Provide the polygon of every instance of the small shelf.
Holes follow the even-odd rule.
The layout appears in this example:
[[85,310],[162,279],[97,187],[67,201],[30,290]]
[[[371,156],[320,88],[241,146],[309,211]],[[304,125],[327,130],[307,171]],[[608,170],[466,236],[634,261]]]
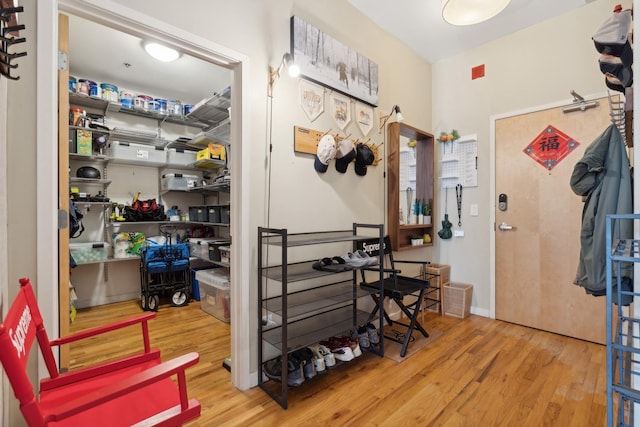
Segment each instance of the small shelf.
[[106,186],[110,184],[111,180],[100,179],[82,178],[74,177],[70,177],[69,179],[70,183],[84,184],[89,185],[95,185]]
[[114,128],[111,132],[111,139],[115,141],[124,141],[143,144],[153,146],[163,146],[167,144],[167,141],[159,137],[157,133],[145,132],[121,128]]
[[[373,238],[373,236],[354,235],[352,230],[344,230],[342,231],[318,232],[291,234],[287,234],[287,242],[286,246],[290,247],[321,244],[325,243],[344,242]],[[263,236],[263,242],[270,245],[277,246],[283,246],[282,235],[276,234],[267,234]]]
[[79,266],[84,265],[101,264],[118,262],[129,261],[135,260],[140,261],[140,257],[138,256],[134,256],[136,257],[118,258],[109,258],[105,260],[94,261],[84,262],[77,262],[75,263]]
[[288,353],[311,343],[320,341],[330,336],[339,334],[347,331],[353,328],[354,321],[358,324],[364,324],[369,317],[369,313],[360,310],[356,310],[356,319],[353,318],[353,309],[350,302],[345,302],[346,305],[287,325],[287,343],[283,348],[281,325],[272,328],[263,332],[262,336],[264,340],[281,351]]
[[107,207],[112,205],[112,202],[98,202],[82,201],[74,200],[74,201],[76,205],[85,206],[98,206]]
[[193,147],[204,148],[210,143],[217,143],[225,145],[229,145],[231,140],[230,135],[230,130],[231,128],[229,119],[225,119],[220,124],[209,130],[203,132],[195,136],[192,140],[186,144]]
[[460,162],[458,158],[447,158],[445,159],[441,159],[440,162],[441,163]]
[[[287,282],[290,283],[322,277],[345,273],[350,273],[354,270],[348,270],[337,272],[313,269],[313,264],[317,261],[303,261],[305,262],[295,263],[287,265]],[[264,267],[264,270],[263,274],[268,278],[277,281],[283,281],[284,275],[284,271],[281,265],[276,266]]]
[[81,161],[106,163],[110,160],[108,156],[104,155],[94,155],[96,154],[89,156],[76,154],[74,153],[70,153],[69,156],[69,160],[74,161]]
[[197,225],[212,226],[229,227],[231,224],[221,223],[215,223],[192,221],[114,221],[107,224],[108,227],[114,227],[134,225],[172,225],[181,228],[185,228]]
[[216,124],[221,122],[229,117],[229,109],[231,105],[230,96],[230,86],[221,92],[213,95],[213,96],[202,100],[195,105],[189,114],[187,114],[187,118],[193,119],[205,123]]
[[[351,279],[306,291],[290,294],[287,297],[287,314],[289,323],[295,322],[305,317],[310,317],[321,311],[326,311],[328,308],[347,303],[351,304],[354,296],[354,291],[352,279]],[[263,308],[269,312],[281,317],[283,313],[282,296],[263,299]],[[366,288],[358,287],[356,290],[356,298],[369,296],[372,292],[367,291]]]

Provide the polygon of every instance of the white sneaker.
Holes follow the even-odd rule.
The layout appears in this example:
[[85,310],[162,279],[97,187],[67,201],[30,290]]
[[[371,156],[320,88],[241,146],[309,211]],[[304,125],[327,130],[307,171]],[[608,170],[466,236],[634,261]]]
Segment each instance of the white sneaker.
[[377,257],[373,257],[367,254],[365,251],[361,250],[357,250],[356,253],[360,258],[365,260],[367,261],[367,265],[375,265],[379,264],[378,258]]
[[332,349],[332,354],[334,355],[337,360],[344,361],[349,361],[354,359],[355,357],[354,353],[350,347],[340,347],[333,350]]
[[353,253],[349,252],[341,258],[345,260],[345,263],[354,267],[359,268],[368,265],[368,261],[359,256],[355,253]]
[[[335,366],[336,360],[334,355],[325,345],[317,344],[309,347],[312,351],[317,359],[322,359],[324,362],[323,366],[329,368]],[[318,370],[318,362],[316,362],[316,370]]]

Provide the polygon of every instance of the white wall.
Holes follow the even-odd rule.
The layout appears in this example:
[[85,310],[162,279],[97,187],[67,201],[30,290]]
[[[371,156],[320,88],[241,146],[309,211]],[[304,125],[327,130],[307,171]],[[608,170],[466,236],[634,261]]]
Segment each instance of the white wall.
[[[478,137],[478,187],[463,189],[463,222],[466,237],[439,242],[439,262],[451,264],[451,280],[474,284],[473,311],[488,315],[490,308],[490,214],[497,202],[490,199],[490,137],[490,116],[562,101],[571,102],[570,89],[586,97],[606,92],[604,77],[598,67],[598,54],[594,47],[591,37],[604,20],[612,14],[614,2],[606,0],[597,0],[576,10],[437,63],[433,67],[433,124],[435,133],[455,128],[462,134],[476,133]],[[480,64],[486,64],[486,77],[471,81],[471,68]],[[449,189],[448,206],[457,221],[455,191]],[[471,203],[479,205],[480,216],[472,217],[468,214]],[[440,201],[444,204],[444,193],[440,192]],[[630,8],[631,0],[622,4]]]

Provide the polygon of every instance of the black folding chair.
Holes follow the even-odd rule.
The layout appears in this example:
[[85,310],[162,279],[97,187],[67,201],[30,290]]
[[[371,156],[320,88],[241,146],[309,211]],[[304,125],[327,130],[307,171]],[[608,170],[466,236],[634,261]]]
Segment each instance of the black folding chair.
[[[418,330],[424,337],[429,337],[428,333],[419,322],[417,317],[420,311],[425,292],[429,287],[428,277],[435,276],[427,273],[427,266],[431,262],[425,261],[394,260],[389,237],[385,235],[382,253],[384,260],[383,266],[389,266],[389,268],[383,268],[383,293],[372,293],[371,295],[376,304],[369,317],[368,322],[372,321],[378,312],[380,298],[388,297],[396,303],[409,320],[408,324],[404,322],[391,319],[384,308],[383,315],[389,326],[400,325],[406,328],[406,332],[403,337],[397,337],[384,334],[385,338],[402,344],[400,356],[404,357],[414,329]],[[373,280],[367,281],[365,271],[374,271],[379,273],[380,269],[375,266],[361,269],[362,282],[360,286],[369,290],[380,290],[380,278],[379,274],[375,276],[368,275]],[[380,257],[379,239],[366,239],[357,242],[357,247],[373,257]],[[396,264],[413,264],[422,266],[420,278],[401,276],[401,270],[397,269]],[[418,297],[406,305],[403,299],[407,296]]]

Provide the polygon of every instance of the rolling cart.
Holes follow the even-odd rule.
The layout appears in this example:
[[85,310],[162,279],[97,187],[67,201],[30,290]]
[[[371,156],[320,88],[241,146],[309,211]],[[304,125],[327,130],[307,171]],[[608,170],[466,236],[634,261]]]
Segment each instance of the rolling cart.
[[172,237],[176,232],[177,228],[173,225],[160,225],[160,230],[166,238],[166,243],[162,245],[151,245],[144,247],[141,251],[141,264],[140,268],[141,286],[141,308],[146,311],[158,311],[161,295],[171,295],[171,305],[176,306],[183,306],[188,303],[191,293],[189,254],[189,247],[184,243],[172,243]]

